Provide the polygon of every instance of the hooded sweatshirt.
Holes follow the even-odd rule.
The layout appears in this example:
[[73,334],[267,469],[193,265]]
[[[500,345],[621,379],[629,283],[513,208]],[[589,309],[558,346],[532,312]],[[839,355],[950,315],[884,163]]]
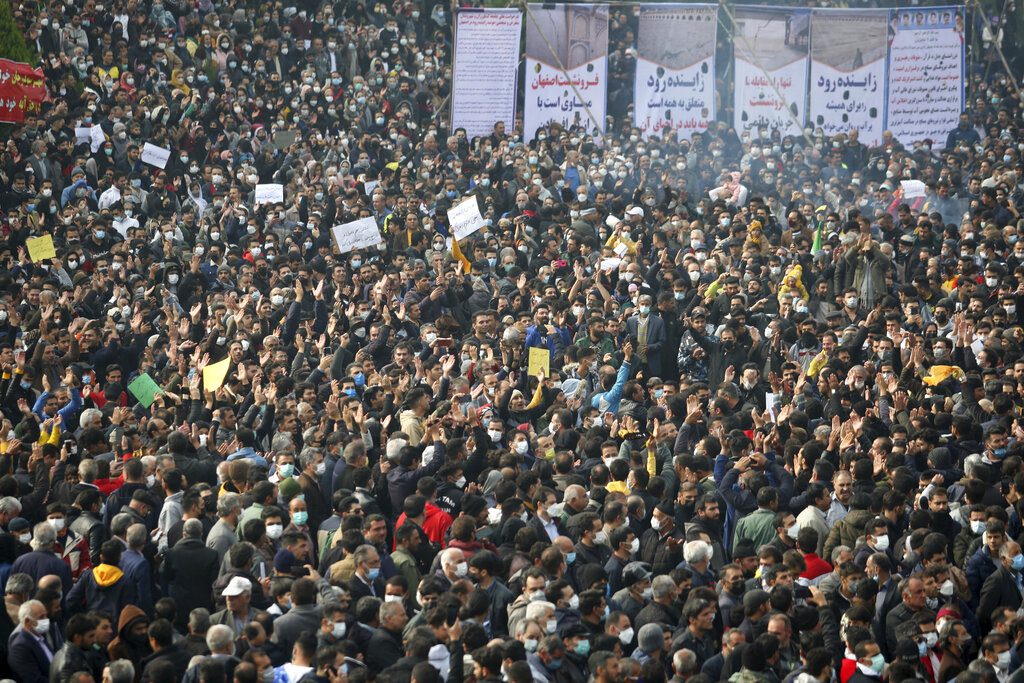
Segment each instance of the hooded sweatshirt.
[[136,665],[137,676],[142,673],[139,664],[142,659],[152,653],[147,636],[133,637],[130,633],[130,627],[140,620],[148,624],[148,618],[140,608],[134,605],[128,605],[122,610],[118,623],[117,636],[108,644],[108,649],[111,659],[129,659]]

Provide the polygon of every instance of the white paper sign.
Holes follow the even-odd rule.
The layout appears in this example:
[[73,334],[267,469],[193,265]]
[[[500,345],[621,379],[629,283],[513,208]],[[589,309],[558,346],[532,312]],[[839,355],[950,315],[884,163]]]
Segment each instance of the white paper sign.
[[271,183],[269,184],[257,184],[255,187],[255,204],[258,205],[266,203],[284,203],[284,196],[283,185]]
[[105,141],[105,136],[101,127],[97,125],[90,128],[91,150],[94,153],[98,152]]
[[383,240],[375,219],[371,217],[367,217],[352,222],[332,227],[332,232],[340,253],[346,253],[354,250],[363,249],[381,243]]
[[460,8],[456,20],[453,76],[452,80],[451,115],[452,129],[463,127],[470,138],[490,134],[496,122],[503,121],[507,124],[515,119],[516,95],[522,16],[519,9],[478,9]]
[[366,196],[372,196],[373,192],[379,185],[380,181],[378,180],[368,180],[364,182],[364,191]]
[[924,182],[919,180],[902,180],[901,184],[903,191],[903,198],[908,199],[917,198],[926,196],[926,187]]
[[447,211],[450,228],[450,232],[456,239],[460,240],[477,231],[485,224],[479,210],[477,199],[474,195]]
[[92,136],[91,127],[75,127],[74,132],[75,130],[76,145],[79,144],[90,143]]
[[143,162],[159,168],[164,169],[170,156],[170,150],[146,142],[142,151],[141,158]]

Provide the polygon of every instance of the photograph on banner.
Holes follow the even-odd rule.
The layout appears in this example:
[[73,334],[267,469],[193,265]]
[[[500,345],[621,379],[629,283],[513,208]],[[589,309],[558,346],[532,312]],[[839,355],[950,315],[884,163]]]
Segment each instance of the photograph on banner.
[[526,65],[524,111],[524,137],[527,142],[533,141],[538,129],[555,121],[565,127],[582,126],[591,134],[603,134],[606,121],[608,43],[608,6],[588,4],[568,5],[551,5],[529,4],[524,20],[526,28]]
[[451,105],[451,129],[464,128],[469,138],[492,134],[496,122],[504,122],[510,130],[515,120],[522,13],[517,9],[459,9],[456,19],[456,24]]
[[806,9],[751,6],[737,6],[734,11],[734,64],[735,78],[734,101],[734,126],[737,132],[778,131],[782,135],[801,135],[806,119],[807,79],[810,39],[810,11]]
[[811,55],[809,120],[812,128],[822,129],[826,138],[859,130],[859,141],[871,147],[880,144],[885,127],[887,39],[888,27],[888,10],[816,10],[811,10]]
[[934,150],[944,148],[949,131],[955,128],[965,104],[965,52],[963,26],[963,7],[950,6],[915,9],[894,9],[890,11],[889,42],[887,128],[905,146],[931,139]]
[[638,48],[634,85],[634,123],[645,136],[659,137],[667,130],[675,130],[679,139],[689,139],[693,133],[705,131],[715,115],[715,57],[718,5],[640,5]]

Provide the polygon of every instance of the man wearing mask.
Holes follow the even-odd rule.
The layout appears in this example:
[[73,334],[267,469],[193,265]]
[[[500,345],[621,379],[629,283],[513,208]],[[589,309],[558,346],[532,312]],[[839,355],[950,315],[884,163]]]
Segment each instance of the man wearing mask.
[[991,627],[991,616],[996,607],[1004,606],[1016,611],[1022,604],[1022,572],[1024,572],[1024,556],[1021,552],[1021,546],[1014,541],[1007,541],[999,551],[1000,567],[986,579],[982,587],[977,613],[982,632],[987,632]]

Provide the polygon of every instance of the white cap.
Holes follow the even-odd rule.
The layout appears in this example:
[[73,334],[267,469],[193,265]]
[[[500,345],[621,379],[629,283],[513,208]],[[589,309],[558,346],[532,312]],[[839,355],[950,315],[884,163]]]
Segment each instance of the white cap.
[[229,583],[222,592],[222,597],[235,597],[247,592],[251,592],[252,586],[250,581],[240,576],[236,576],[231,579]]

